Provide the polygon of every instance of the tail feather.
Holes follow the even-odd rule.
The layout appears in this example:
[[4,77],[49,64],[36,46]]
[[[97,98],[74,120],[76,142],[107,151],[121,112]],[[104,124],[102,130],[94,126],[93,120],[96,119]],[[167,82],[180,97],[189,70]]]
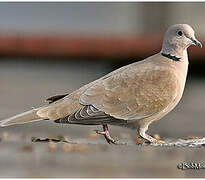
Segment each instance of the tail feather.
[[37,115],[37,111],[41,108],[35,108],[37,109],[33,109],[29,111],[22,113],[6,119],[1,121],[0,122],[0,126],[2,127],[18,124],[22,124],[34,121],[42,120],[42,118]]

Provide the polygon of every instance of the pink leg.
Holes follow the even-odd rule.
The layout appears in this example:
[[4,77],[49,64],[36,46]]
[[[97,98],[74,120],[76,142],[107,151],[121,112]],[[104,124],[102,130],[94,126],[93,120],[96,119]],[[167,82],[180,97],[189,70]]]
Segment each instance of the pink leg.
[[96,133],[101,135],[105,135],[104,136],[106,140],[109,144],[118,144],[118,142],[111,137],[109,132],[108,127],[107,125],[103,125],[103,131],[100,131],[96,130]]
[[156,143],[158,141],[156,139],[151,136],[147,134],[145,134],[147,140],[152,143]]
[[156,139],[145,133],[147,129],[148,128],[139,128],[138,132],[140,136],[144,139],[149,141],[151,143],[157,143],[157,139]]

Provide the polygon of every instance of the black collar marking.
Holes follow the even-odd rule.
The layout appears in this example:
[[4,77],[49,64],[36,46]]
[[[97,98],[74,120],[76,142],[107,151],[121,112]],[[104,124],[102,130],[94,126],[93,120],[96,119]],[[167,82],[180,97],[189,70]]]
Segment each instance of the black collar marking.
[[173,56],[170,54],[161,53],[161,55],[170,59],[174,61],[180,61],[181,58],[179,58],[175,56]]

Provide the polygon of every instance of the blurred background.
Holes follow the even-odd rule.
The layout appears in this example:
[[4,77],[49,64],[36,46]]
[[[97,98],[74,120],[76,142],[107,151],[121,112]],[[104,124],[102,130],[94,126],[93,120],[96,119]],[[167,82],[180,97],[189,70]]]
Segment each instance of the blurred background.
[[[58,94],[69,93],[85,84],[98,78],[119,67],[145,58],[160,51],[164,32],[171,25],[179,23],[187,23],[193,27],[199,40],[205,45],[205,26],[204,21],[205,3],[179,3],[175,2],[153,3],[138,2],[134,3],[25,3],[0,3],[0,120],[44,104],[45,98]],[[111,134],[121,140],[131,142],[130,146],[108,146],[102,137],[98,137],[93,134],[93,130],[102,128],[89,126],[61,125],[47,121],[1,128],[0,133],[1,140],[0,145],[0,177],[204,177],[205,171],[182,171],[177,169],[177,164],[186,161],[203,161],[204,148],[169,148],[143,147],[135,145],[136,132],[118,127],[110,127]],[[205,54],[204,48],[189,47],[189,73],[183,98],[178,106],[168,115],[161,120],[151,125],[148,132],[152,134],[159,134],[163,139],[170,138],[186,138],[192,136],[204,137],[205,94],[205,62],[204,58]],[[66,150],[63,143],[52,144],[46,143],[31,143],[31,137],[39,137],[44,138],[57,135],[66,136],[84,147],[76,147],[72,150]]]

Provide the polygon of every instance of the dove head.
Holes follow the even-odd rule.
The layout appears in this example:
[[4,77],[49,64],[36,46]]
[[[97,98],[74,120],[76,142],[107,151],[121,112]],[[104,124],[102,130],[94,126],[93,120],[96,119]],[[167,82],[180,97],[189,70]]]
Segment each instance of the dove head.
[[193,44],[194,45],[201,47],[202,47],[202,45],[195,37],[195,35],[194,31],[191,26],[190,26],[186,24],[177,24],[170,27],[165,34],[162,49],[162,53],[167,54],[169,54],[180,58],[189,46]]

